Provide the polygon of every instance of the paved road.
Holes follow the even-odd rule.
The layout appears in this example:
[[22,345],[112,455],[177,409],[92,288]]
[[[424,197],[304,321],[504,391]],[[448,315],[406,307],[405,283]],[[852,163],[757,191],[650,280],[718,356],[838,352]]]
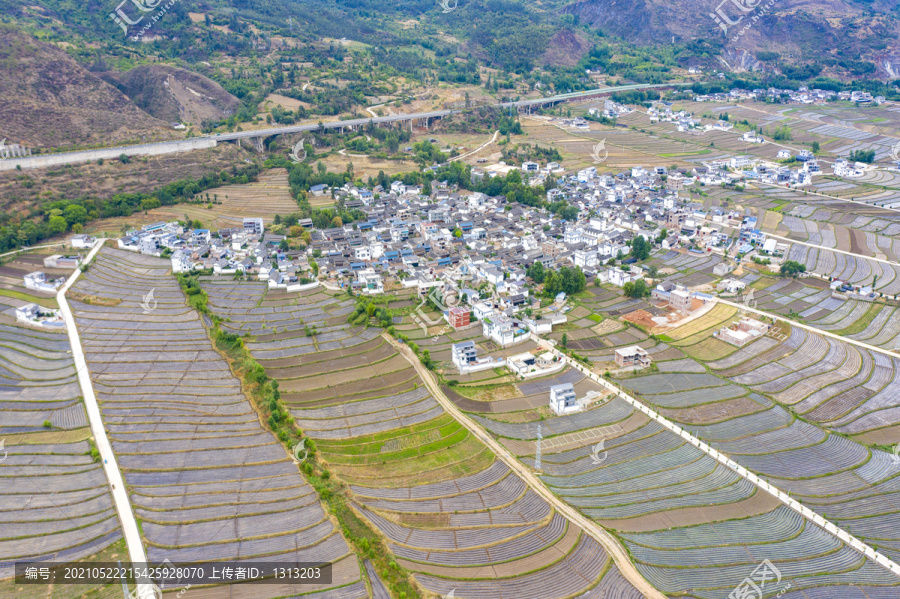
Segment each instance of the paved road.
[[[82,273],[78,268],[58,291],[57,300],[65,321],[80,387],[95,443],[99,451],[105,474],[112,487],[111,491],[119,520],[122,525],[130,561],[135,564],[147,564],[147,559],[140,534],[130,502],[124,481],[102,421],[100,409],[92,385],[89,371],[72,312],[64,295]],[[139,582],[137,592],[138,599],[155,599],[154,587],[146,581]],[[103,246],[102,241],[98,241],[83,263],[88,264]]]
[[896,266],[900,266],[900,263],[891,261],[873,256],[869,256],[849,251],[841,250],[837,248],[833,248],[785,237],[771,233],[765,233],[767,237],[771,237],[777,239],[794,244],[802,245],[851,256],[861,259],[870,260]]
[[823,336],[843,341],[861,348],[874,352],[880,353],[895,358],[900,359],[900,354],[896,351],[891,351],[827,331],[816,328],[784,317],[778,314],[764,311],[733,302],[720,298],[714,298],[714,302],[721,303],[767,317],[777,321],[779,320],[789,324],[793,327],[797,327]]
[[657,590],[641,575],[624,550],[610,533],[594,522],[588,519],[550,492],[547,488],[530,469],[520,462],[504,447],[458,409],[444,394],[434,380],[431,372],[424,367],[407,345],[400,343],[386,333],[381,334],[411,363],[434,397],[445,410],[487,446],[530,487],[555,508],[560,513],[600,543],[611,557],[624,577],[648,599],[666,599],[664,595]]

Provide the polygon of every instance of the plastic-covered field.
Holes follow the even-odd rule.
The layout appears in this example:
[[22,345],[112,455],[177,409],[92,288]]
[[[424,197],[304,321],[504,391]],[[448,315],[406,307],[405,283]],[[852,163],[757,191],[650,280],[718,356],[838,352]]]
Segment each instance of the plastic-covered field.
[[51,332],[13,324],[0,324],[0,431],[5,445],[0,450],[0,478],[4,491],[0,504],[0,578],[12,577],[16,560],[78,561],[94,554],[122,538],[121,528],[111,499],[109,485],[101,465],[92,459],[87,439],[90,434],[67,335],[63,332]]
[[[131,500],[141,525],[149,560],[155,564],[167,559],[175,563],[228,559],[282,561],[334,561],[332,589],[321,596],[356,598],[368,596],[356,558],[281,444],[262,425],[223,358],[214,350],[199,315],[188,306],[176,280],[169,273],[169,261],[104,248],[73,289],[77,294],[118,301],[114,307],[71,301],[106,428],[131,493]],[[313,591],[327,591],[324,587],[267,585],[253,587],[257,597],[272,597]],[[150,312],[141,307],[152,303],[144,298],[152,290],[156,305]]]
[[871,285],[876,275],[875,290],[890,295],[900,294],[900,266],[871,260],[861,256],[855,256],[831,251],[827,249],[813,247],[797,244],[792,244],[785,259],[797,261],[805,265],[808,271],[824,276],[833,278],[853,284],[864,285]]
[[[863,421],[882,426],[895,423],[897,388],[897,364],[893,358],[795,328],[781,343],[764,336],[723,359],[705,363],[722,383],[720,387],[709,387],[709,374],[695,375],[680,373],[652,374],[622,381],[654,404],[666,406],[690,401],[692,406],[707,394],[736,387],[764,394],[776,401],[753,413],[734,413],[708,424],[681,421],[690,432],[835,523],[896,560],[900,557],[900,534],[896,525],[900,507],[900,485],[894,460],[884,451],[872,449],[829,431],[858,432]],[[676,392],[643,395],[642,391],[656,391],[663,388],[667,377],[677,377]],[[678,488],[678,480],[669,476],[665,492]],[[597,472],[590,472],[578,475],[596,484]],[[673,410],[668,416],[679,422],[680,413]],[[697,379],[691,384],[682,379],[693,376]],[[797,419],[785,406],[806,419]],[[582,493],[597,495],[593,488]],[[571,494],[577,489],[567,489],[561,492]]]
[[[381,328],[349,325],[347,318],[354,306],[347,296],[319,289],[298,293],[271,291],[261,284],[207,279],[202,281],[211,309],[227,319],[224,325],[239,333],[251,333],[245,344],[277,381],[299,427],[316,441],[317,449],[334,473],[350,484],[356,510],[391,540],[398,562],[413,572],[420,584],[433,593],[447,594],[453,589],[458,597],[560,598],[608,591],[608,596],[639,597],[633,587],[622,579],[599,544],[558,515],[470,433],[444,412],[412,368],[380,334]],[[447,342],[422,339],[421,348],[440,351]],[[317,335],[307,336],[307,327],[316,329]]]
[[753,342],[727,358],[707,364],[713,371],[755,391],[765,393],[780,403],[790,406],[805,418],[841,433],[856,434],[900,422],[900,411],[895,402],[900,395],[899,361],[889,356],[795,328],[785,341],[776,345],[766,338]]
[[[600,544],[553,511],[549,505],[520,482],[503,463],[497,462],[481,473],[451,481],[404,489],[389,490],[353,487],[360,513],[389,539],[390,547],[402,565],[414,573],[425,587],[444,595],[452,590],[460,597],[559,598],[577,595],[587,597],[641,597],[639,593],[623,579]],[[411,525],[421,514],[439,514],[427,530]]]
[[[559,496],[605,526],[618,529],[643,575],[657,588],[670,595],[716,599],[724,597],[765,558],[781,569],[784,584],[796,588],[832,589],[836,593],[853,589],[853,585],[900,585],[895,576],[809,522],[661,426],[653,422],[606,441],[601,455],[595,457],[590,446],[542,457],[543,479]],[[802,430],[773,428],[771,432],[760,436],[756,430],[746,431],[746,437],[713,444],[750,469],[752,459],[764,460],[767,456],[751,453],[778,445],[796,447],[814,443],[827,435],[809,424]],[[710,438],[741,430],[737,422],[710,426]],[[821,462],[822,455],[796,456],[786,460],[793,465]],[[705,426],[696,431],[703,438]]]

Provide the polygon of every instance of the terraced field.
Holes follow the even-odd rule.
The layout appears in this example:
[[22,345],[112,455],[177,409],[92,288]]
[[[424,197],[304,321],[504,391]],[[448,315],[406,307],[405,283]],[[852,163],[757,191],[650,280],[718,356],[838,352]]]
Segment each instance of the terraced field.
[[[212,310],[226,319],[222,325],[237,333],[250,333],[244,343],[278,384],[296,422],[316,444],[321,460],[350,486],[351,501],[359,514],[386,537],[396,560],[413,574],[420,585],[431,592],[465,598],[641,597],[634,588],[625,582],[600,544],[560,516],[474,437],[447,414],[429,394],[413,368],[380,335],[381,329],[347,324],[354,303],[348,296],[318,289],[296,294],[269,292],[264,284],[210,280],[202,280]],[[305,335],[306,327],[317,329],[314,337]]]
[[[542,433],[542,480],[561,498],[623,539],[644,576],[666,595],[714,599],[725,597],[764,559],[770,560],[783,574],[783,584],[771,593],[789,588],[798,597],[844,597],[897,593],[900,579],[803,518],[676,435],[637,412],[621,399],[615,398],[584,413],[523,422],[514,421],[515,414],[472,416],[526,462],[533,466],[538,423]],[[845,468],[864,467],[870,450],[805,423],[805,430],[782,431],[769,420],[776,412],[789,417],[788,412],[762,395],[716,374],[672,346],[665,351],[679,355],[657,362],[658,371],[622,379],[618,382],[747,467],[796,494],[806,477],[827,481]],[[700,332],[732,313],[711,314],[707,323],[695,321],[672,332],[674,343],[690,342],[684,349],[693,351]],[[759,430],[736,427],[742,421],[766,423],[787,443],[780,448]],[[757,343],[770,348],[780,342],[767,336]],[[791,454],[793,448],[804,448],[808,453]],[[852,534],[859,534],[856,524],[851,524]]]
[[[23,327],[3,315],[0,325],[0,398],[3,407],[0,431],[5,445],[0,450],[0,484],[4,490],[0,504],[0,578],[12,577],[15,561],[26,560],[74,561],[87,559],[118,543],[123,537],[106,478],[101,465],[91,457],[89,441],[90,432],[67,336],[64,332],[51,332]],[[11,582],[0,581],[0,596],[31,596],[32,591],[27,589],[13,590]],[[117,589],[92,589],[100,596],[108,596]],[[70,586],[69,592],[88,590]]]
[[[284,448],[264,427],[223,358],[214,350],[199,315],[185,304],[184,295],[169,271],[168,261],[105,248],[72,289],[79,294],[122,301],[112,308],[71,301],[106,428],[126,481],[151,563],[168,559],[175,563],[232,559],[277,561],[334,562],[333,581],[330,585],[254,585],[253,596],[262,598],[314,592],[316,597],[359,598],[369,595],[357,559]],[[198,591],[204,597],[233,597],[233,588],[225,586]],[[141,300],[152,289],[158,305],[150,314],[141,308]]]
[[849,585],[865,581],[876,586],[900,583],[891,573],[869,563],[862,556],[775,502],[772,498],[656,423],[648,423],[605,442],[605,458],[598,464],[584,448],[543,456],[544,481],[568,501],[607,527],[615,528],[625,540],[643,574],[662,592],[711,599],[725,596],[761,559],[769,559],[779,567],[793,588],[800,588]]
[[[709,372],[667,372],[620,380],[621,384],[729,457],[893,559],[900,557],[900,545],[894,521],[899,511],[896,503],[898,472],[891,455],[828,432],[828,428],[849,434],[865,432],[871,438],[896,438],[896,428],[879,428],[895,424],[897,363],[882,354],[861,350],[849,344],[795,329],[782,340],[765,336],[721,359],[706,362]],[[898,580],[879,567],[871,565],[846,548],[837,549],[833,538],[827,540],[833,547],[820,555],[821,572],[848,572],[840,577],[823,577],[828,584],[893,585]],[[547,481],[583,502],[604,494],[592,487],[607,483],[592,470],[576,483],[545,466],[547,474],[561,477]],[[665,484],[645,497],[655,501],[658,495],[678,494],[678,483],[671,468],[665,470]],[[715,462],[706,470],[700,469],[684,491],[696,491],[715,471]],[[696,451],[675,436],[666,451]],[[624,535],[626,539],[657,550],[667,547],[642,540],[648,538]],[[576,477],[591,464],[584,459],[573,475],[565,471],[565,476]],[[641,489],[637,483],[620,488],[619,493]],[[544,455],[544,464],[555,463],[557,457]],[[620,453],[605,443],[611,459]],[[682,551],[673,563],[684,565]],[[666,554],[648,552],[656,561]],[[610,510],[614,502],[604,502],[602,510]],[[617,509],[634,509],[629,501]],[[799,420],[785,406],[804,417]],[[656,585],[655,575],[644,572]],[[813,576],[799,585],[812,584]],[[609,459],[601,467],[612,467]],[[843,566],[835,567],[838,556]],[[632,548],[639,562],[641,555]]]
[[[638,415],[629,405],[617,397],[605,405],[583,414],[544,419],[540,423],[544,432],[543,481],[560,497],[605,527],[614,529],[628,546],[642,574],[667,595],[714,599],[725,597],[763,558],[772,561],[785,576],[780,588],[807,589],[816,597],[856,592],[863,583],[874,588],[900,584],[900,580],[803,518],[662,426]],[[488,417],[477,418],[484,427],[503,438],[535,439],[536,423],[514,424],[500,422]],[[553,449],[555,440],[587,432],[599,426],[604,429],[602,453],[593,448],[596,440],[559,451]],[[757,395],[760,408],[773,405]],[[522,452],[524,462],[533,465],[535,460]],[[416,502],[418,512],[423,503]]]
[[874,282],[874,290],[893,296],[900,293],[900,266],[831,251],[823,248],[817,248],[804,245],[792,244],[786,256],[786,260],[793,260],[805,265],[808,271],[824,276],[830,277],[856,285],[871,286]]

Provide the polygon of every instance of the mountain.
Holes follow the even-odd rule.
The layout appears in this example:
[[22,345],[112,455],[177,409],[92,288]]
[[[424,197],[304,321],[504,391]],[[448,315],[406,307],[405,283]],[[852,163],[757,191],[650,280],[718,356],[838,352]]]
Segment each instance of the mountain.
[[721,47],[722,57],[718,66],[734,71],[751,70],[779,71],[782,66],[810,65],[824,75],[895,77],[900,66],[900,15],[895,2],[880,0],[579,0],[559,8],[561,13],[573,15],[581,23],[638,44],[665,44],[703,40]]
[[0,138],[36,150],[47,148],[119,143],[146,139],[161,139],[173,136],[167,123],[153,117],[136,107],[128,97],[83,67],[57,46],[40,41],[0,24]]
[[154,117],[170,122],[183,122],[199,125],[206,121],[218,121],[231,115],[238,108],[240,101],[215,82],[200,74],[180,68],[161,65],[140,66],[123,73],[107,72],[101,76],[130,98],[135,105]]

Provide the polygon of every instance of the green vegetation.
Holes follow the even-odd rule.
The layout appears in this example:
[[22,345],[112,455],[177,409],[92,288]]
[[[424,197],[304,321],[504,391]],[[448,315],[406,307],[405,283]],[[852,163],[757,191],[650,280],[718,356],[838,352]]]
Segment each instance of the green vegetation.
[[348,316],[347,321],[354,326],[367,325],[374,319],[379,326],[386,329],[391,328],[393,323],[393,311],[381,303],[367,298],[360,297],[353,312]]
[[795,277],[799,274],[806,272],[806,266],[798,262],[790,260],[783,263],[780,268],[780,274],[783,276],[788,276]]
[[631,250],[630,255],[639,261],[641,261],[648,259],[650,255],[651,247],[648,241],[643,236],[639,235],[631,241]]
[[548,296],[554,296],[561,292],[563,292],[570,296],[585,290],[586,282],[585,276],[580,267],[563,267],[558,271],[550,271],[547,275],[545,281],[544,293]]
[[650,296],[650,289],[642,278],[637,280],[624,283],[623,290],[625,296],[633,298],[640,298]]
[[192,201],[197,194],[204,190],[228,184],[244,184],[256,180],[260,168],[254,164],[241,168],[233,167],[228,171],[208,174],[196,180],[186,179],[169,184],[152,193],[119,193],[104,201],[92,198],[53,201],[40,206],[39,214],[23,220],[14,212],[0,212],[0,252],[28,245],[33,245],[47,238],[69,230],[74,231],[88,222],[103,218],[127,216],[150,207],[166,206]]
[[530,278],[537,284],[543,283],[546,277],[546,270],[541,262],[535,262],[526,268],[526,275]]
[[874,149],[864,150],[859,149],[851,151],[849,158],[850,161],[857,162],[870,163],[874,162],[876,154]]
[[790,128],[786,125],[783,125],[777,128],[776,128],[772,135],[773,139],[777,141],[788,141],[792,139],[792,133]]

